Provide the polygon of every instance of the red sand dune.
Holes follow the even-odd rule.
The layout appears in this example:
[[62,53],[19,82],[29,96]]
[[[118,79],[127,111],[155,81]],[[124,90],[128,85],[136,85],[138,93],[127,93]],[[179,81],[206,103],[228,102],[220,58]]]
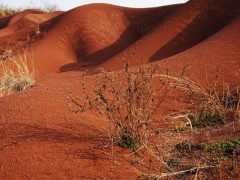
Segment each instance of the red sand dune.
[[[10,48],[17,49],[25,45],[33,62],[37,75],[36,85],[25,91],[0,98],[0,177],[7,179],[111,179],[137,179],[141,170],[131,164],[131,157],[122,155],[131,152],[118,147],[102,149],[109,141],[106,132],[109,123],[102,120],[96,112],[87,112],[81,115],[70,112],[65,103],[70,90],[73,94],[81,95],[81,77],[82,71],[89,70],[89,74],[86,83],[94,86],[95,81],[94,77],[101,67],[109,71],[121,70],[128,61],[130,66],[141,64],[149,67],[157,65],[165,69],[167,65],[171,74],[181,73],[183,66],[188,65],[186,75],[196,80],[200,83],[206,83],[205,75],[214,75],[217,67],[221,75],[221,78],[230,83],[232,87],[240,85],[240,0],[191,0],[185,4],[143,9],[135,9],[103,4],[94,4],[78,7],[69,11],[48,13],[32,10],[27,10],[15,15],[7,17],[0,17],[0,49]],[[169,111],[175,103],[164,104],[163,110]],[[40,34],[35,34],[33,25],[39,25]]]
[[[34,14],[36,13],[41,13],[39,12],[31,13],[31,12],[27,11],[22,14],[20,13],[12,18],[11,19],[9,22],[7,27],[1,30],[0,31],[0,38],[3,36],[8,36],[8,37],[14,34],[15,32],[23,30],[29,27],[33,27],[45,21],[61,14],[61,12],[57,12],[44,14]],[[22,16],[17,16],[20,15]]]
[[[41,68],[45,70],[46,67],[41,67],[45,64],[49,68],[55,71],[66,71],[70,67],[64,65],[78,62],[82,65],[87,65],[98,64],[106,60],[130,45],[141,37],[154,27],[166,14],[176,8],[176,6],[164,7],[149,9],[131,9],[102,4],[94,4],[92,5],[84,6],[77,8],[65,13],[60,16],[42,24],[42,28],[45,34],[45,29],[47,29],[46,35],[38,42],[34,46],[34,51],[36,62],[41,57],[40,64]],[[42,51],[47,52],[40,56]],[[51,51],[46,51],[46,49],[51,49]],[[72,68],[76,68],[75,64]],[[46,72],[52,71],[50,69]],[[51,27],[49,31],[48,27]]]
[[1,50],[4,49],[11,48],[15,49],[19,48],[18,45],[21,47],[23,44],[27,45],[30,43],[28,42],[32,37],[34,40],[35,32],[39,28],[39,24],[53,18],[63,13],[60,11],[58,11],[50,13],[43,13],[42,11],[32,10],[26,10],[14,16],[5,17],[1,19],[0,20],[0,27],[2,27],[0,30],[0,37],[1,41],[0,42],[1,46]]
[[[118,54],[114,57],[102,65],[105,68],[111,67],[112,71],[114,66],[118,67],[125,63],[123,60],[127,61],[131,64],[134,65],[143,63],[147,61],[157,61],[182,52],[201,42],[218,31],[226,25],[239,14],[239,6],[240,6],[238,1],[221,1],[217,2],[213,0],[200,1],[196,0],[197,1],[190,1],[184,6],[178,9],[172,13],[161,22],[158,25],[152,32],[148,34],[128,48],[125,52],[130,52],[129,55],[125,55],[129,53]],[[133,56],[131,52],[135,52]]]
[[25,10],[19,13],[18,13],[11,18],[8,23],[8,26],[15,23],[20,20],[24,18],[24,16],[28,15],[29,14],[40,14],[44,13],[44,12],[36,10],[34,10],[28,9],[30,10]]

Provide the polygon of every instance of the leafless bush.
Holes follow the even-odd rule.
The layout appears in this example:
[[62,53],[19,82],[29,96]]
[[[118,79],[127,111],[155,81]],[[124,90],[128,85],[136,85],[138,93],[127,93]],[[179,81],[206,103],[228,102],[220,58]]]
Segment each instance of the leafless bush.
[[51,12],[59,10],[59,9],[58,5],[54,4],[55,3],[51,3],[48,1],[43,0],[40,2],[42,2],[41,4],[43,5],[39,6],[38,6],[30,4],[29,6],[22,8],[20,9],[27,9],[25,8],[31,9],[35,9],[46,12]]
[[[163,84],[156,86],[153,85],[155,69],[147,69],[140,66],[135,69],[129,69],[127,64],[123,71],[111,74],[103,71],[100,76],[96,76],[96,83],[91,96],[84,84],[85,80],[82,80],[82,83],[84,98],[75,98],[70,95],[70,101],[69,106],[73,112],[82,112],[89,109],[96,109],[100,115],[104,115],[112,124],[114,128],[113,136],[120,146],[135,150],[140,146],[147,143],[147,134],[148,130],[151,125],[154,115],[161,104],[167,92],[167,90]],[[74,109],[72,105],[74,105],[76,109]]]

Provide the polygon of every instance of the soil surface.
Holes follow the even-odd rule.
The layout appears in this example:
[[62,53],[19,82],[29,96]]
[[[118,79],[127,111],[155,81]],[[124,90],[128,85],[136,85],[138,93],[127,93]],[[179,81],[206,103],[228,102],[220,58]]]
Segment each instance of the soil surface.
[[[89,110],[83,113],[75,113],[69,110],[68,104],[70,93],[76,96],[83,97],[85,92],[81,89],[83,83],[89,88],[88,92],[97,87],[96,78],[101,79],[103,69],[111,75],[118,74],[119,83],[123,77],[122,72],[127,63],[129,68],[134,70],[138,64],[145,69],[154,68],[159,72],[178,77],[183,75],[205,87],[209,86],[209,78],[218,76],[220,82],[227,82],[232,90],[240,85],[240,0],[191,0],[184,4],[142,9],[128,8],[105,4],[92,4],[78,7],[67,12],[59,11],[48,13],[36,10],[26,10],[7,17],[0,17],[0,54],[10,49],[14,52],[27,53],[27,61],[34,65],[36,82],[31,88],[0,98],[0,179],[138,179],[146,173],[153,174],[170,173],[172,172],[161,163],[155,167],[154,163],[160,163],[150,153],[140,152],[136,156],[131,150],[122,148],[112,142],[109,136],[109,131],[112,127],[111,123],[105,117],[98,114],[96,110]],[[169,157],[169,153],[176,143],[183,139],[188,139],[192,144],[213,143],[224,140],[229,140],[240,137],[240,123],[228,121],[225,125],[215,128],[209,127],[205,130],[200,130],[196,133],[189,129],[184,135],[174,134],[173,129],[182,122],[169,120],[165,115],[187,109],[191,103],[180,98],[185,94],[173,88],[168,94],[154,117],[153,124],[158,133],[150,138],[153,143],[160,144],[163,150],[159,150],[161,162],[167,162],[163,157]],[[239,178],[236,174],[223,170],[221,177],[219,169],[211,172],[217,173],[219,178]],[[190,179],[196,176],[191,174],[187,176],[177,176],[176,179]],[[214,179],[213,174],[206,172],[208,178]],[[183,165],[181,170],[193,167]],[[240,165],[235,167],[235,172],[239,172]],[[183,160],[189,165],[190,161],[187,158]],[[155,86],[160,85],[160,81],[155,81]],[[143,164],[136,160],[141,157]],[[4,59],[2,63],[7,63],[8,59]]]

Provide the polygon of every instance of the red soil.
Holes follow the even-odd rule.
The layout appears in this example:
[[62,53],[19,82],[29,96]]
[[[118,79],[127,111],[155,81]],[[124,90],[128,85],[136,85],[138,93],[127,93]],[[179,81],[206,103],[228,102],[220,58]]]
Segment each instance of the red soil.
[[[88,69],[90,74],[98,72],[101,67],[110,72],[122,69],[128,61],[130,66],[143,64],[147,67],[158,65],[164,70],[167,66],[170,73],[175,75],[180,73],[184,66],[188,66],[186,75],[202,84],[206,83],[206,75],[216,74],[217,67],[221,77],[233,87],[238,86],[240,82],[240,2],[236,0],[190,0],[186,4],[144,9],[134,9],[102,4],[95,4],[82,6],[66,12],[58,12],[48,13],[32,10],[27,10],[10,17],[0,17],[0,50],[8,48],[17,49],[25,45],[28,51],[37,73],[37,82],[31,89],[0,98],[0,176],[4,179],[122,179],[138,179],[141,169],[131,165],[131,156],[125,156],[131,151],[121,149],[117,146],[102,148],[110,142],[106,130],[109,124],[95,112],[87,112],[81,115],[70,112],[65,103],[70,90],[73,94],[81,96],[81,78],[82,72]],[[163,111],[173,111],[175,105],[169,97],[164,104]],[[89,75],[86,82],[90,87],[95,85],[95,75]],[[163,129],[171,126],[165,121]],[[240,126],[236,127],[240,133]]]

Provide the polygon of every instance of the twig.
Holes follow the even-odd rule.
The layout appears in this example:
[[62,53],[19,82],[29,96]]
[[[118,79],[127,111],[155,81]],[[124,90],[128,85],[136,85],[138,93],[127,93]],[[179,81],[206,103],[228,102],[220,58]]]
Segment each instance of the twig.
[[127,157],[131,155],[136,153],[143,148],[145,147],[143,146],[140,147],[136,150],[129,154],[125,155]]
[[162,178],[174,176],[181,174],[182,174],[195,171],[199,171],[201,169],[213,168],[216,166],[196,166],[198,167],[194,167],[186,170],[170,173],[161,173],[161,175],[155,174],[149,174],[151,175],[147,174],[142,174],[147,176],[150,177],[155,177]]
[[191,121],[188,117],[190,114],[186,114],[182,115],[179,115],[174,117],[170,117],[174,120],[181,118],[184,118],[188,120],[191,130],[193,130],[192,122]]
[[164,162],[164,160],[156,155],[152,150],[145,145],[143,144],[146,149],[149,154],[150,152],[150,156],[151,155],[157,159],[159,161],[163,163],[166,168],[170,171],[172,171],[170,167],[168,166],[166,162]]

